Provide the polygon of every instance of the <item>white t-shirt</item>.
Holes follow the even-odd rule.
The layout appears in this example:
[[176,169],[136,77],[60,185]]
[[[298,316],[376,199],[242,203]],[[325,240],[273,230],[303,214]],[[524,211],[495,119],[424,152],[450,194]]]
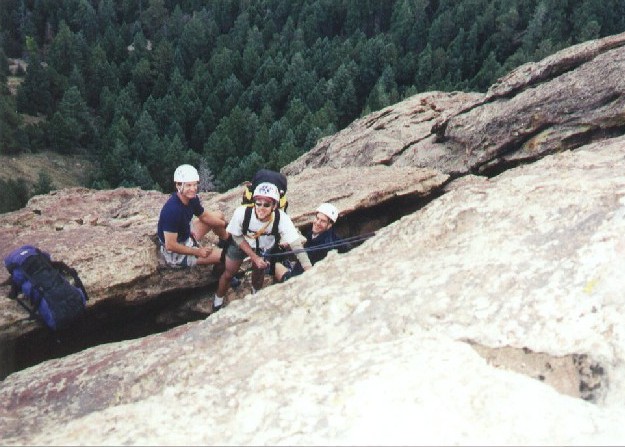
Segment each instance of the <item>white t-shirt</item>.
[[[289,216],[281,210],[274,211],[280,213],[280,215],[278,231],[280,235],[280,243],[291,244],[301,237],[299,232],[292,222]],[[245,212],[248,206],[239,206],[235,211],[226,229],[232,236],[239,236],[243,235],[242,228]],[[256,248],[256,241],[252,236],[267,224],[267,222],[261,222],[256,216],[255,210],[252,209],[248,230],[245,239],[252,248]],[[275,237],[271,235],[274,223],[272,221],[258,238],[259,246],[262,250],[267,250],[271,248],[275,245]]]

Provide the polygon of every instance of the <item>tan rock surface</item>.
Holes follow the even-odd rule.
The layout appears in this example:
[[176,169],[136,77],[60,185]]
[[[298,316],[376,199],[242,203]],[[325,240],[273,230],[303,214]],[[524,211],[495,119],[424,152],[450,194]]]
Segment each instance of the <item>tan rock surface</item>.
[[325,166],[334,168],[379,165],[428,167],[447,173],[466,172],[463,157],[463,151],[435,143],[436,135],[431,131],[434,126],[474,104],[483,100],[484,95],[477,93],[462,93],[428,92],[419,94],[360,119],[336,134],[320,140],[314,148],[282,169],[285,174],[292,175],[297,174],[307,167],[316,167]]
[[[496,87],[482,105],[450,118],[441,137],[446,144],[464,148],[467,154],[467,167],[481,171],[501,164],[535,159],[546,154],[574,148],[615,134],[620,135],[625,124],[622,113],[625,96],[625,80],[621,74],[621,68],[625,63],[625,34],[609,39],[610,45],[598,46],[594,41],[570,48],[537,64],[536,72],[549,68],[548,72],[541,77],[530,77],[522,89],[500,92],[507,81],[518,87],[520,77],[515,71]],[[518,71],[525,74],[529,67],[520,67]]]
[[[625,137],[571,152],[554,155],[486,181],[466,183],[380,231],[366,243],[344,255],[333,254],[304,275],[239,300],[205,320],[142,339],[100,346],[62,359],[51,361],[8,376],[0,388],[0,427],[8,444],[211,444],[266,445],[329,444],[338,445],[400,444],[595,445],[620,444],[625,438],[625,342],[622,261],[625,250]],[[559,371],[546,381],[535,376],[550,367]],[[583,397],[574,390],[592,386]],[[576,359],[572,368],[566,358]]]

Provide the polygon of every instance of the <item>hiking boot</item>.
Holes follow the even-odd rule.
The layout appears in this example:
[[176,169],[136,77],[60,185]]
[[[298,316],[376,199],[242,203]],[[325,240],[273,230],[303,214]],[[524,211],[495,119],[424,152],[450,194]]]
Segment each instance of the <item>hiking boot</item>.
[[242,281],[237,276],[233,276],[231,280],[230,281],[230,285],[232,289],[234,289],[238,288],[241,284]]
[[284,273],[279,282],[282,283],[283,283],[292,277],[292,270],[290,269]]

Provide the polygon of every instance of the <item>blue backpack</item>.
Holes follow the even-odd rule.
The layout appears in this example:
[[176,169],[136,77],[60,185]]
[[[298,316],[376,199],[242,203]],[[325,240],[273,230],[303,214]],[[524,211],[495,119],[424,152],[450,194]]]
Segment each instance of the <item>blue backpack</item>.
[[[84,312],[88,298],[86,291],[75,269],[71,268],[61,261],[52,261],[50,254],[30,245],[25,245],[11,252],[3,261],[11,276],[8,281],[11,286],[10,298],[15,299],[35,318],[39,319],[49,328],[54,331],[66,327]],[[17,296],[21,294],[29,301],[30,306]],[[73,280],[73,284],[68,280],[67,275]]]

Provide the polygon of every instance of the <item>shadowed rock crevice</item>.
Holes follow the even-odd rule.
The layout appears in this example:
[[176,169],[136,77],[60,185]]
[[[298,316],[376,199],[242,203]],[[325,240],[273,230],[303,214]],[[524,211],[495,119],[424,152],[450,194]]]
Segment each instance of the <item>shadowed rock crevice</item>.
[[[344,237],[351,237],[374,232],[400,219],[404,216],[411,214],[428,204],[428,203],[444,194],[444,188],[449,182],[451,179],[441,184],[441,188],[431,191],[427,197],[401,196],[397,196],[375,206],[367,208],[358,209],[343,217],[336,223],[336,231]],[[307,231],[311,225],[302,226],[302,231]]]
[[385,124],[379,124],[379,120],[388,116],[391,115],[391,110],[387,110],[387,111],[381,114],[374,119],[371,120],[364,123],[365,127],[370,128],[372,127],[377,130],[380,130],[385,128]]
[[416,145],[427,139],[431,137],[430,135],[426,135],[416,140],[411,141],[406,144],[391,155],[388,159],[384,160],[379,160],[379,163],[388,166],[392,166],[399,159],[403,156],[405,152],[409,150]]
[[[201,297],[206,297],[207,291],[203,289],[188,289],[167,293],[154,297],[150,301],[130,304],[120,299],[97,303],[89,308],[83,317],[64,329],[53,333],[39,323],[33,330],[22,333],[19,337],[3,339],[0,344],[0,381],[12,373],[51,359],[63,357],[98,345],[143,337],[168,330],[179,325],[205,318],[211,312],[203,312],[188,305],[194,303]],[[25,314],[24,321],[29,319]]]
[[[586,145],[625,135],[625,126],[620,125],[605,127],[600,127],[589,125],[559,126],[559,131],[554,135],[552,129],[546,126],[534,132],[522,141],[512,142],[499,148],[499,155],[482,164],[475,164],[470,171],[472,175],[479,175],[491,178],[521,165],[532,163],[552,154],[576,149]],[[551,145],[549,149],[537,153],[533,148],[539,144],[544,144],[548,139],[558,137],[557,145]],[[538,139],[542,143],[537,143]],[[569,131],[565,130],[568,126]]]
[[608,378],[604,369],[598,362],[594,361],[586,354],[574,354],[563,356],[554,356],[546,353],[534,352],[527,348],[499,347],[495,348],[489,347],[470,341],[469,345],[493,367],[515,371],[545,383],[563,394],[582,399],[596,404],[608,388]]

